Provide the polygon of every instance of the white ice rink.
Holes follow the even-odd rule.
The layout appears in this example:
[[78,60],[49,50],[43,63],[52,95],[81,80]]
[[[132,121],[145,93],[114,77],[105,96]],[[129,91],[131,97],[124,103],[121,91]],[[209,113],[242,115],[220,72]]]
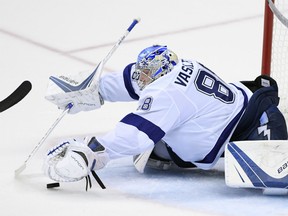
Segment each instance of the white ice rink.
[[33,86],[32,90],[23,101],[5,112],[0,113],[0,214],[4,216],[82,216],[86,215],[105,216],[124,216],[129,215],[142,216],[155,215],[172,216],[223,215],[227,216],[288,215],[287,196],[263,196],[261,190],[228,188],[225,184],[223,168],[220,163],[214,171],[179,171],[157,172],[149,169],[146,174],[139,174],[133,167],[131,157],[111,162],[105,169],[97,172],[108,188],[104,191],[95,183],[91,190],[85,193],[85,182],[65,184],[54,190],[46,190],[46,184],[52,182],[42,174],[42,164],[45,152],[60,139],[73,136],[82,136],[86,134],[102,134],[113,128],[117,121],[136,108],[136,103],[106,103],[102,109],[76,115],[67,115],[58,125],[18,179],[14,179],[14,172],[24,161],[61,112],[44,98],[49,75],[75,73],[85,70],[93,70],[96,65],[106,54],[134,19],[140,17],[141,21],[129,35],[127,39],[110,59],[105,68],[107,72],[121,69],[127,64],[136,60],[137,54],[144,48],[153,44],[166,44],[182,58],[193,58],[201,62],[228,81],[253,79],[260,74],[262,45],[264,0],[254,0],[250,1],[232,0],[100,0],[0,0],[0,101],[7,97],[23,80],[30,80]]

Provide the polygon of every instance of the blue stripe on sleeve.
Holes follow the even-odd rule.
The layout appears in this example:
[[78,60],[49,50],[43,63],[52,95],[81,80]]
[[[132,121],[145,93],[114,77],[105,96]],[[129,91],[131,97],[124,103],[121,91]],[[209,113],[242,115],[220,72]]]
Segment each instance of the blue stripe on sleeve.
[[131,113],[130,113],[121,120],[121,122],[126,124],[131,125],[135,127],[140,131],[144,132],[152,141],[153,139],[154,144],[156,143],[164,137],[165,133],[161,128],[144,118],[138,115]]
[[135,92],[131,82],[131,67],[136,63],[132,63],[128,65],[124,68],[123,75],[125,87],[127,91],[132,99],[137,100],[139,99],[139,97]]

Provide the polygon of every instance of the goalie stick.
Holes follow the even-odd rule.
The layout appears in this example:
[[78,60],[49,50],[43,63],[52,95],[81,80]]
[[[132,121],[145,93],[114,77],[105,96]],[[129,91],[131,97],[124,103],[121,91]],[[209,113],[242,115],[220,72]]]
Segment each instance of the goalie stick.
[[20,86],[12,93],[6,98],[4,100],[0,101],[0,112],[2,112],[8,109],[19,102],[29,93],[32,88],[32,86],[31,82],[26,80],[27,81],[22,82]]
[[129,26],[125,32],[118,40],[111,49],[105,57],[99,62],[97,66],[94,70],[80,85],[76,86],[76,88],[69,84],[65,83],[60,79],[56,77],[51,76],[50,79],[66,92],[81,90],[87,88],[92,88],[90,89],[96,88],[98,91],[99,86],[98,83],[101,76],[103,72],[103,67],[113,54],[120,45],[135,26],[136,24],[140,22],[140,18],[136,19],[134,19],[130,26]]
[[[130,25],[125,32],[116,43],[105,57],[97,66],[90,76],[92,78],[88,86],[89,87],[94,84],[98,82],[101,76],[103,69],[104,64],[105,64],[120,45],[135,26],[138,22],[139,24],[140,19],[138,18],[139,19],[134,19],[132,23]],[[19,168],[15,170],[15,176],[17,177],[20,173],[24,171],[27,165],[27,164],[31,158],[36,152],[44,142],[48,136],[53,130],[60,121],[69,111],[73,106],[71,103],[66,106],[66,108],[56,120],[50,128],[42,138],[38,144],[37,144],[28,157],[24,162]]]

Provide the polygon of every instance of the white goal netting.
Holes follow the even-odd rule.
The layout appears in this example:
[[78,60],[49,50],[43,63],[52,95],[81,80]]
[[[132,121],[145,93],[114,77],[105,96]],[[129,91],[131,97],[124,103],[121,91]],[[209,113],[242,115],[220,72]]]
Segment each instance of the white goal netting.
[[[277,82],[279,87],[280,103],[279,107],[284,114],[287,122],[288,122],[288,29],[274,14],[273,27],[272,45],[271,66],[271,75]],[[274,4],[284,17],[288,20],[288,0],[275,0]]]

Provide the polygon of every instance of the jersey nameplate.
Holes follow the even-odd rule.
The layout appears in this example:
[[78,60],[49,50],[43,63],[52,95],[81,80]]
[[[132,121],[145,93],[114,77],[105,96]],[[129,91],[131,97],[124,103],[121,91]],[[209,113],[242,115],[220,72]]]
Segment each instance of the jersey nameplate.
[[175,81],[173,82],[176,84],[186,87],[189,81],[194,70],[194,66],[193,63],[188,61],[182,60],[182,65],[181,70],[177,76]]

